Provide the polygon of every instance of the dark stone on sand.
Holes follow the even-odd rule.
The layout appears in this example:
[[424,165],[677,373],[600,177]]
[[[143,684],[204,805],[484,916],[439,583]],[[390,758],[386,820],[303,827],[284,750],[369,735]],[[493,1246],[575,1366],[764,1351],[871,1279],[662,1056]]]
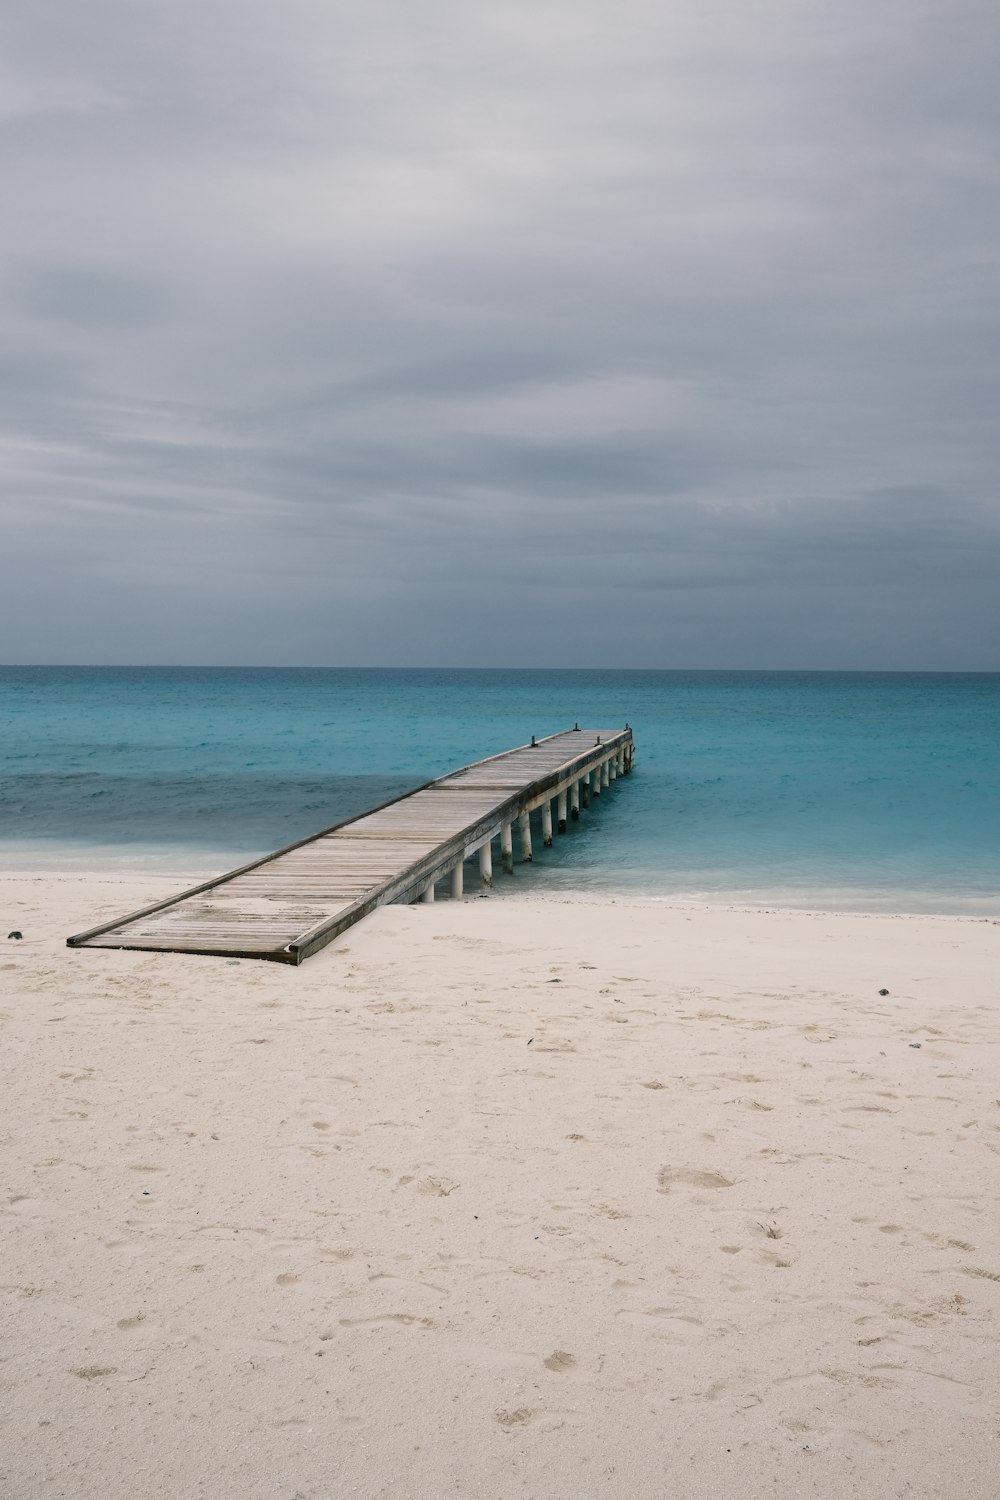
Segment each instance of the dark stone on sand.
[[21,931],[17,930],[13,930],[8,933],[8,940],[23,940],[23,935]]

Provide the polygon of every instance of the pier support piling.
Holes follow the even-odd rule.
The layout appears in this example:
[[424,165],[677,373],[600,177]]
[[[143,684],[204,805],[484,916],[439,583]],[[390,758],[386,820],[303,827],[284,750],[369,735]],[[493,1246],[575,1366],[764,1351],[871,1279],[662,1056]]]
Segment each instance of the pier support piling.
[[543,847],[551,847],[553,840],[553,831],[552,808],[551,800],[546,800],[542,805],[542,825]]
[[528,812],[524,812],[519,815],[518,824],[521,858],[522,862],[532,862],[532,847],[530,823],[530,816]]
[[513,874],[513,857],[512,828],[510,823],[504,823],[501,829],[501,857],[503,871],[508,874]]
[[557,809],[557,827],[559,833],[565,833],[567,821],[567,791],[565,788],[558,794]]
[[421,901],[426,904],[433,903],[435,899],[435,883],[432,881],[425,886],[421,896]]
[[464,860],[460,859],[452,871],[451,880],[451,895],[452,899],[459,900],[463,898],[464,892]]
[[484,888],[491,888],[493,883],[492,858],[492,842],[488,840],[479,850],[479,865],[482,884]]
[[570,815],[572,820],[579,820],[580,810],[581,788],[583,789],[584,805],[586,805],[586,777],[580,780],[573,782],[569,790],[570,808]]

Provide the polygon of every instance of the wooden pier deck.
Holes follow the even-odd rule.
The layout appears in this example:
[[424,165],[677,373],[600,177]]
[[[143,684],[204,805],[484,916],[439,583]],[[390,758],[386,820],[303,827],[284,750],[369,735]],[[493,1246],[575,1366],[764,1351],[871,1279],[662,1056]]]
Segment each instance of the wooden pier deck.
[[629,726],[622,730],[569,730],[466,766],[381,806],[170,899],[69,938],[68,946],[171,951],[300,963],[381,904],[434,899],[435,884],[448,878],[452,896],[463,895],[464,861],[478,852],[480,876],[485,886],[492,885],[492,843],[498,838],[504,869],[513,871],[513,827],[518,826],[520,859],[532,859],[531,813],[540,809],[542,842],[551,845],[554,826],[560,833],[614,778],[631,770],[635,751]]

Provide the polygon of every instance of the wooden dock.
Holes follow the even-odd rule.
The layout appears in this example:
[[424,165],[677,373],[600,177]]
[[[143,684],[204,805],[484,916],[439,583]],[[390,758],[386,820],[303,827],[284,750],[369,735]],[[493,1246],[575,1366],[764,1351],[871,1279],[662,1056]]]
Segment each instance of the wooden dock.
[[582,730],[578,727],[469,765],[376,808],[172,898],[69,938],[68,946],[183,952],[300,963],[383,903],[434,900],[436,884],[447,879],[452,897],[462,897],[465,860],[478,853],[480,878],[485,886],[493,884],[492,842],[498,839],[503,869],[514,871],[513,828],[517,826],[520,860],[532,859],[531,813],[540,811],[540,832],[545,845],[615,779],[633,768],[634,747],[631,730]]

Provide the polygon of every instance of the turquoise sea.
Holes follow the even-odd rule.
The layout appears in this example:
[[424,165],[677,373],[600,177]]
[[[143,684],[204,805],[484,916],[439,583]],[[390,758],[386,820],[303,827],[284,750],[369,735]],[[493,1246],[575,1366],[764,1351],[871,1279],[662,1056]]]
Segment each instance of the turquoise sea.
[[1000,674],[104,668],[0,668],[0,869],[155,868],[190,876],[222,870],[322,828],[454,767],[579,722],[588,727],[633,725],[637,768],[566,836],[514,875],[521,889],[540,892],[597,891],[668,898],[862,909],[1000,914]]

